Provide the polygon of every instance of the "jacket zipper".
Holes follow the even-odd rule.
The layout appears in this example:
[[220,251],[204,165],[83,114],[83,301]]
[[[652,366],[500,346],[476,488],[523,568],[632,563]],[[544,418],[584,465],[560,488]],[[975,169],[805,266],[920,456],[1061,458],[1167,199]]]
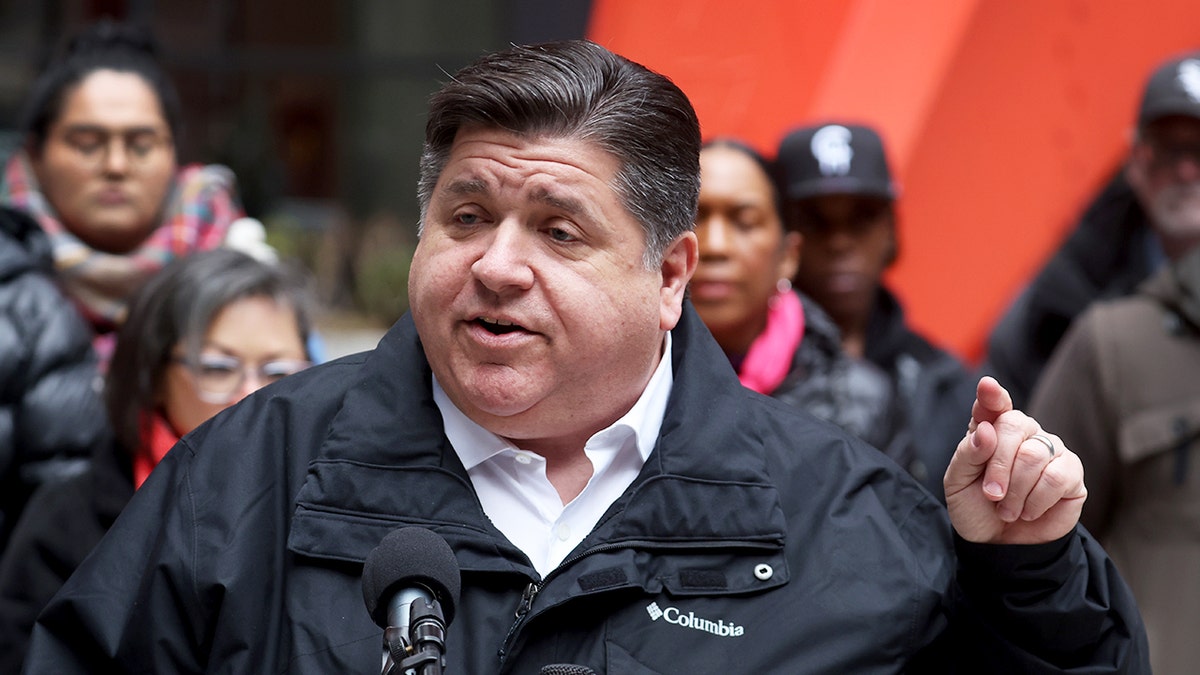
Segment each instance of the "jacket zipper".
[[522,597],[514,614],[515,618],[506,635],[501,647],[498,651],[498,655],[501,666],[503,665],[508,653],[509,646],[531,610],[533,602],[547,582],[557,576],[560,571],[576,561],[594,553],[628,547],[632,542],[606,544],[591,548],[566,559],[539,581],[530,582],[523,591]]

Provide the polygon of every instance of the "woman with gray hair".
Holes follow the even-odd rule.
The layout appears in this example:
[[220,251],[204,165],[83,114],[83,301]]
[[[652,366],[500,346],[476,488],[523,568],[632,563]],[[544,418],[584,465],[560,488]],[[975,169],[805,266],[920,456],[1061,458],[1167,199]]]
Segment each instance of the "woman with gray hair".
[[88,454],[107,432],[103,407],[95,382],[112,355],[116,332],[127,313],[129,295],[171,260],[218,247],[238,248],[260,256],[272,255],[259,222],[246,217],[228,167],[181,162],[176,147],[182,128],[182,106],[148,29],[103,19],[73,37],[63,53],[49,62],[32,85],[20,120],[21,146],[0,167],[0,392],[0,552],[32,493],[43,483],[64,479],[86,468]]
[[130,316],[120,329],[105,388],[107,410],[114,432],[112,441],[94,449],[92,469],[69,479],[42,485],[29,503],[0,562],[0,672],[17,672],[20,667],[37,614],[105,533],[137,489],[179,438],[212,416],[261,387],[307,367],[312,362],[307,346],[310,327],[305,286],[287,270],[232,250],[218,249],[177,260],[154,277],[132,298]]

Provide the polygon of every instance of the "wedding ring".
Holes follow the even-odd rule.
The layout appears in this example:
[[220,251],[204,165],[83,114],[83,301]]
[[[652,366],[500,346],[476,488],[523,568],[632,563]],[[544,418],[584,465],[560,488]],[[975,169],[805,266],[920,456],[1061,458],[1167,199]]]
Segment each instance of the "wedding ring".
[[1036,440],[1044,444],[1050,452],[1050,456],[1053,457],[1056,455],[1056,448],[1053,441],[1047,436],[1038,432],[1026,440]]

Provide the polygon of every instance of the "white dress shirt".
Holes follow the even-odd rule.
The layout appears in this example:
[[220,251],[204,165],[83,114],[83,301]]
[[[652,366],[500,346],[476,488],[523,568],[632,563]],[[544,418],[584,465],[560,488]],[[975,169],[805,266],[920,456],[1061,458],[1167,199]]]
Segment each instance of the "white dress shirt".
[[467,471],[487,516],[508,539],[528,556],[536,570],[543,576],[558,566],[592,529],[606,510],[628,487],[640,471],[657,440],[673,382],[670,353],[671,337],[668,331],[664,344],[663,357],[640,397],[631,409],[610,426],[592,435],[583,449],[593,468],[591,477],[581,493],[565,505],[546,475],[546,461],[541,455],[523,450],[472,421],[454,405],[435,378],[433,382],[434,399],[442,414],[446,435]]

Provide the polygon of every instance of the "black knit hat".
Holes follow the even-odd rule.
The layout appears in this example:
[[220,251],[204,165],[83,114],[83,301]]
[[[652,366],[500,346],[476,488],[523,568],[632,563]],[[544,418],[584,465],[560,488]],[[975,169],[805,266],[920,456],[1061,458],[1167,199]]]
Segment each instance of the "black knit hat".
[[878,197],[894,200],[897,196],[897,190],[891,176],[882,140],[878,133],[869,127],[855,124],[828,123],[798,128],[792,131],[781,142],[777,155],[778,176],[780,189],[786,199],[800,199],[829,194],[847,194]]
[[1138,122],[1139,128],[1164,116],[1177,115],[1200,118],[1200,52],[1193,52],[1165,61],[1152,74],[1147,82],[1139,109]]

